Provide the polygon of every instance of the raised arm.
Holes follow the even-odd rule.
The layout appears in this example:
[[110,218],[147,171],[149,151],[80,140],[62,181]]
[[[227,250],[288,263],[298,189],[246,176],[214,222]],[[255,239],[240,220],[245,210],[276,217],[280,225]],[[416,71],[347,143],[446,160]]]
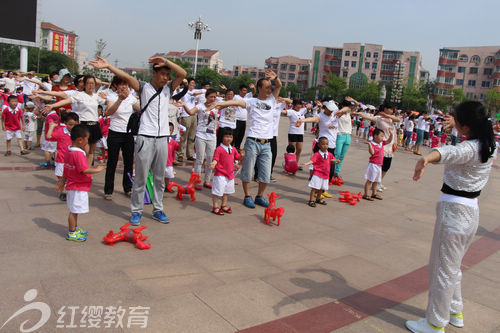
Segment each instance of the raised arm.
[[245,100],[229,100],[231,101],[218,102],[214,103],[214,107],[221,108],[223,108],[231,106],[238,106],[244,108],[246,108],[246,104]]
[[281,90],[282,84],[276,73],[273,70],[269,69],[265,71],[265,77],[271,80],[272,81],[274,81],[275,86],[273,92],[273,96],[277,99]]
[[53,96],[65,99],[66,98],[68,98],[68,96],[65,92],[61,91],[50,91],[40,90],[37,90],[33,91],[34,94],[41,95],[41,94],[46,95]]
[[114,103],[110,102],[107,103],[107,107],[105,113],[106,116],[110,116],[116,112],[120,105],[121,105],[122,101],[126,99],[130,93],[128,87],[124,89],[120,89],[121,87],[117,90],[118,98]]
[[319,123],[320,119],[319,116],[315,116],[311,117],[303,119],[299,119],[296,123],[296,127],[301,127],[299,126],[303,123]]
[[165,66],[165,65],[174,72],[175,76],[175,78],[172,82],[171,89],[174,90],[180,85],[185,78],[187,73],[186,72],[183,68],[175,63],[164,58],[160,56],[154,56],[149,59],[149,63],[153,63],[155,67],[156,66]]
[[121,78],[127,82],[129,86],[137,92],[138,92],[140,87],[139,82],[138,80],[125,72],[121,70],[110,64],[107,60],[103,58],[98,56],[98,60],[94,60],[89,62],[89,64],[96,68],[101,69],[107,69],[114,73],[116,76]]
[[60,101],[53,104],[49,104],[44,107],[44,112],[48,112],[47,113],[54,109],[56,109],[58,108],[72,103],[72,99],[71,98],[67,98],[65,99]]
[[187,113],[190,115],[195,115],[198,110],[198,109],[199,108],[195,107],[191,109],[189,109],[185,103],[181,102],[180,102],[182,106],[186,112]]
[[376,117],[374,116],[370,116],[365,113],[360,113],[357,115],[364,119],[369,120],[373,122],[376,122]]

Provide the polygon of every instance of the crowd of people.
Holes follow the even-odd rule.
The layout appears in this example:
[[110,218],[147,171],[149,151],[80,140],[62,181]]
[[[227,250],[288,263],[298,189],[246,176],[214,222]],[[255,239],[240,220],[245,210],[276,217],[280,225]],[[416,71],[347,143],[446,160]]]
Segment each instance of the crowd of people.
[[[108,69],[115,75],[111,83],[103,82],[90,75],[73,75],[65,68],[40,80],[33,73],[17,74],[12,72],[4,73],[0,81],[2,105],[2,123],[7,145],[5,156],[11,155],[11,140],[16,137],[22,156],[38,146],[45,152],[41,167],[54,167],[59,198],[67,203],[69,210],[67,240],[84,242],[88,234],[78,223],[78,215],[89,212],[88,194],[92,181],[91,175],[105,170],[104,199],[113,200],[115,172],[120,155],[124,166],[122,185],[125,195],[130,196],[130,224],[137,226],[141,224],[148,173],[152,176],[152,218],[161,223],[169,223],[163,204],[163,196],[175,174],[174,168],[184,164],[185,160],[194,162],[193,172],[203,177],[197,190],[210,189],[212,196],[212,213],[217,215],[232,214],[227,197],[235,192],[236,176],[239,172],[244,194],[243,205],[249,208],[270,205],[264,195],[268,184],[276,181],[273,172],[278,151],[277,147],[279,123],[282,118],[288,118],[287,146],[282,171],[291,177],[308,166],[310,195],[305,202],[311,207],[327,204],[329,184],[336,179],[342,179],[341,172],[353,135],[366,140],[369,156],[363,199],[370,201],[382,200],[381,192],[387,189],[382,182],[391,167],[393,156],[398,147],[422,156],[421,145],[433,148],[430,154],[419,159],[413,179],[418,180],[429,163],[445,163],[446,167],[431,256],[429,308],[425,319],[407,323],[407,327],[414,332],[433,332],[449,323],[463,327],[462,306],[460,295],[460,263],[476,231],[478,220],[477,197],[487,181],[496,148],[492,125],[483,106],[477,102],[466,102],[458,106],[452,115],[403,112],[387,102],[373,110],[348,96],[338,103],[332,100],[306,102],[279,96],[282,85],[275,71],[267,70],[264,77],[253,84],[240,86],[238,93],[222,85],[216,90],[204,81],[197,90],[195,80],[186,76],[186,70],[169,60],[156,56],[149,59],[152,66],[152,82],[142,82],[101,58],[89,63],[97,69]],[[315,139],[310,153],[303,146],[306,123],[311,123]],[[249,186],[253,180],[258,183],[256,196],[252,196]],[[447,233],[451,217],[459,232]],[[446,254],[439,253],[445,247]]]

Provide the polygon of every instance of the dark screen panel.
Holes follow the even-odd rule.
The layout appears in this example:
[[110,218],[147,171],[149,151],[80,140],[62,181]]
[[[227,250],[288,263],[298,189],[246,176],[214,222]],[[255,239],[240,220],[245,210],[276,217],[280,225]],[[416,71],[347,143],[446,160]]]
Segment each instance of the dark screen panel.
[[5,38],[36,43],[37,21],[37,0],[1,0],[1,7],[2,17],[0,20],[0,38]]

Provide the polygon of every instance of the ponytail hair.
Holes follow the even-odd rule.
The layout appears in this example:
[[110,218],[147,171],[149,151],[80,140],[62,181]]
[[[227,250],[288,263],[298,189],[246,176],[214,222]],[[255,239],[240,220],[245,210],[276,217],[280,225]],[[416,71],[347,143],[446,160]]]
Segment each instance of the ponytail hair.
[[480,158],[482,163],[487,162],[490,157],[492,157],[496,147],[494,137],[493,129],[491,121],[488,118],[488,114],[485,108],[480,102],[471,101],[467,101],[458,105],[455,109],[455,120],[462,126],[466,126],[469,128],[470,132],[468,139],[478,139],[480,142]]

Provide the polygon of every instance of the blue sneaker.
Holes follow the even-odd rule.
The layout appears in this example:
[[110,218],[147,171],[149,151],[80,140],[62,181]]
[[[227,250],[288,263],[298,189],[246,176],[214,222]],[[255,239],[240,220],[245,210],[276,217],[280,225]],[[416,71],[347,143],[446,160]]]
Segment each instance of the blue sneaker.
[[158,222],[166,224],[170,222],[169,218],[165,215],[163,211],[158,211],[154,213],[153,214],[153,219],[157,220]]
[[250,196],[246,196],[244,199],[243,203],[246,207],[251,208],[255,208],[255,204],[252,197]]
[[256,196],[255,200],[255,204],[259,205],[266,208],[269,206],[268,200],[267,202],[263,197],[264,196]]
[[137,213],[132,213],[132,214],[129,221],[130,221],[131,225],[136,226],[140,225],[140,220],[143,214],[135,212]]

